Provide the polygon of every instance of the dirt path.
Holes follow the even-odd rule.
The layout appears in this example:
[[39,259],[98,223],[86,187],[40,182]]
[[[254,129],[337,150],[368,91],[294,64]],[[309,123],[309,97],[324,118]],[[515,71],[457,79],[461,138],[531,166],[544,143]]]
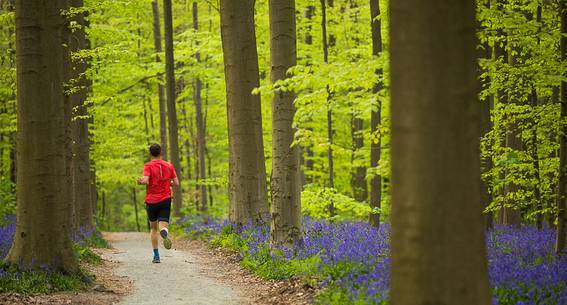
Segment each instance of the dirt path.
[[161,264],[151,264],[152,252],[147,233],[112,233],[105,236],[117,251],[104,258],[120,262],[120,266],[114,273],[119,276],[127,276],[133,284],[133,291],[121,301],[118,305],[139,305],[150,304],[185,305],[189,304],[194,305],[238,305],[241,301],[239,297],[240,293],[233,288],[221,283],[203,272],[201,267],[195,258],[188,252],[176,249],[175,244],[172,250],[166,250],[160,245]]

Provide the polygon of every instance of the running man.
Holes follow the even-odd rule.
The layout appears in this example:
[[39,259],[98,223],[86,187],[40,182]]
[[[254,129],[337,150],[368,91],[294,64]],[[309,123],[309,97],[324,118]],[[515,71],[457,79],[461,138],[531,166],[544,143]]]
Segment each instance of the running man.
[[158,247],[158,226],[160,235],[163,239],[163,246],[167,249],[171,249],[172,243],[168,236],[168,227],[170,215],[172,198],[171,191],[171,185],[179,186],[179,182],[174,167],[169,163],[162,159],[161,145],[157,144],[152,144],[149,149],[151,160],[144,165],[143,176],[136,181],[141,185],[147,185],[147,192],[145,200],[147,213],[150,223],[151,233],[150,233],[154,256],[152,263],[160,263],[160,259]]

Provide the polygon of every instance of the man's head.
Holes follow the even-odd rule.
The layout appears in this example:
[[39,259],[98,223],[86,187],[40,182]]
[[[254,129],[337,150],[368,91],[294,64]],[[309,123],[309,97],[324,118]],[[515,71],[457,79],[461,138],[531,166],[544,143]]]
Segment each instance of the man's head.
[[158,144],[152,144],[149,149],[150,153],[151,156],[155,158],[156,158],[160,157],[162,152],[161,150],[161,146]]

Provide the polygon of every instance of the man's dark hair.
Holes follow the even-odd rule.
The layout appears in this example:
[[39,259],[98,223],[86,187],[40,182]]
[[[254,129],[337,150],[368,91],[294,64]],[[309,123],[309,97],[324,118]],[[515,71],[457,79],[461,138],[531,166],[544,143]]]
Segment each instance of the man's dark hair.
[[161,146],[158,144],[152,144],[149,149],[150,153],[153,157],[157,157],[161,155]]

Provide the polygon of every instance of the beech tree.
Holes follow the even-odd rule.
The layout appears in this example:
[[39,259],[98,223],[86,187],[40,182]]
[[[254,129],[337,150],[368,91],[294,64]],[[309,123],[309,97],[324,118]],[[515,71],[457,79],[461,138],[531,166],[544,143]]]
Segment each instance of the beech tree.
[[455,304],[468,305],[491,305],[489,291],[482,211],[479,198],[480,177],[479,142],[480,137],[478,117],[479,111],[475,42],[475,7],[473,2],[464,0],[448,2],[441,0],[427,1],[390,1],[391,39],[390,43],[392,144],[392,219],[391,252],[392,258],[390,299],[393,305]]
[[[558,254],[562,254],[565,248],[566,240],[566,227],[567,175],[567,125],[562,124],[560,140],[560,150],[559,154],[560,158],[560,170],[557,201],[557,232],[556,251]],[[562,0],[559,7],[561,20],[561,31],[562,35],[560,40],[561,60],[567,60],[567,4]],[[561,107],[561,116],[562,122],[567,116],[567,81],[564,79],[561,84],[561,95],[560,99]]]
[[[326,85],[327,99],[327,142],[328,147],[327,150],[328,172],[328,184],[329,188],[334,188],[334,169],[333,146],[333,115],[331,103],[332,99],[332,92],[330,91],[329,84]],[[333,41],[333,39],[329,39],[327,33],[327,0],[320,0],[321,6],[321,13],[322,17],[321,19],[322,39],[324,63],[329,64],[329,47],[330,43],[329,40]],[[336,214],[334,204],[331,200],[328,205],[330,218]],[[331,7],[332,7],[332,0],[328,0]]]
[[66,115],[70,106],[70,100],[64,89],[70,62],[70,53],[67,46],[69,39],[68,21],[61,13],[69,9],[69,2],[65,0],[49,1],[16,1],[17,65],[17,82],[18,132],[17,149],[18,157],[17,186],[17,217],[16,232],[13,243],[6,260],[25,269],[46,268],[71,273],[77,272],[78,266],[72,248],[70,237],[70,215],[71,189],[67,179],[68,167],[67,153],[71,151],[70,132],[70,116]]
[[[371,159],[370,166],[374,168],[378,167],[381,157],[381,137],[380,133],[381,117],[381,111],[382,103],[377,96],[376,98],[377,105],[373,105],[371,109],[371,132],[372,134],[370,148]],[[373,56],[380,56],[382,49],[382,42],[379,0],[370,0],[371,16],[372,50]],[[376,173],[370,180],[370,206],[374,209],[381,209],[382,189],[382,178],[380,174]],[[375,226],[379,226],[380,220],[380,214],[373,210],[369,217],[370,223]],[[383,83],[379,80],[374,86],[372,92],[377,95],[383,88]],[[382,69],[378,69],[376,73],[380,78],[383,73]]]
[[[293,143],[295,131],[293,124],[295,112],[295,107],[293,103],[296,95],[291,91],[277,90],[272,100],[272,163],[271,194],[272,204],[271,241],[273,245],[285,244],[292,244],[301,238],[301,188],[299,150],[299,146]],[[296,35],[295,0],[270,0],[271,81],[275,84],[280,80],[287,78],[287,71],[296,64]]]
[[[166,65],[167,107],[169,146],[169,154],[171,162],[175,168],[178,177],[181,182],[182,179],[180,172],[181,169],[180,164],[178,138],[178,127],[176,103],[174,60],[173,32],[172,9],[171,0],[164,0],[165,54]],[[182,199],[182,194],[181,185],[179,186],[173,186],[173,213],[176,217],[181,215]]]
[[[167,159],[168,153],[167,146],[168,148],[167,133],[167,116],[166,103],[164,95],[164,88],[160,82],[158,85],[158,95],[160,126],[160,140],[165,160]],[[153,26],[153,30],[154,46],[156,54],[155,58],[156,62],[160,63],[161,61],[160,53],[162,52],[162,38],[160,24],[159,4],[158,4],[157,0],[152,0]]]
[[[85,74],[87,70],[87,60],[82,56],[74,56],[71,63],[71,83],[73,86],[71,97],[72,117],[71,132],[73,143],[72,154],[73,152],[72,167],[72,190],[73,198],[72,202],[75,209],[77,226],[89,230],[94,230],[93,211],[93,206],[97,203],[92,201],[93,197],[91,194],[92,189],[91,184],[89,127],[87,97],[89,86],[89,82]],[[78,52],[87,48],[87,38],[85,32],[86,22],[85,24],[84,13],[80,12],[72,19],[77,23],[77,27],[72,32],[69,40],[69,44],[71,52]],[[79,9],[83,7],[83,0],[72,0],[70,3],[71,7]]]
[[228,111],[229,159],[229,199],[230,211],[229,218],[234,223],[242,224],[250,220],[261,220],[264,214],[268,213],[266,177],[264,159],[264,150],[262,134],[262,121],[260,95],[252,94],[253,89],[259,87],[259,73],[254,21],[254,0],[220,0],[220,5],[222,48],[223,47],[227,105]]
[[[200,211],[207,211],[207,187],[203,180],[207,178],[205,158],[206,144],[206,139],[202,101],[202,97],[201,93],[203,86],[202,80],[198,76],[195,80],[194,97],[197,134],[197,136],[198,177],[201,181],[199,185],[200,205]],[[198,6],[196,1],[192,4],[193,22],[193,29],[197,32],[199,28],[198,17]],[[201,55],[198,50],[195,54],[195,59],[199,64],[201,61]]]

